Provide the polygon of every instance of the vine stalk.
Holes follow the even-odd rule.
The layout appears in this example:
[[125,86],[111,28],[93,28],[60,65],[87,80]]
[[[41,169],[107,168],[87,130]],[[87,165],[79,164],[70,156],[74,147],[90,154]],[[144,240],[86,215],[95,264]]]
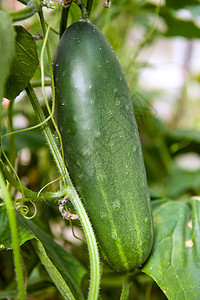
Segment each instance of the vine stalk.
[[[99,254],[96,240],[94,232],[88,216],[78,195],[72,184],[67,170],[64,163],[63,155],[61,155],[48,124],[40,105],[36,95],[30,83],[29,83],[26,89],[26,91],[39,122],[42,123],[42,128],[51,152],[55,161],[57,167],[61,176],[64,189],[67,187],[67,194],[75,208],[80,220],[84,232],[88,247],[89,252],[90,264],[90,283],[89,287],[88,300],[96,300],[99,294],[100,276],[100,265]],[[45,41],[44,46],[46,46],[48,60],[49,64],[49,68],[51,77],[53,101],[52,109],[51,111],[47,100],[46,105],[51,119],[53,123],[55,128],[57,129],[53,116],[55,99],[55,93],[51,60],[50,50],[47,38],[45,22],[41,6],[37,6],[37,11],[39,14],[40,19],[42,28],[45,36]],[[20,295],[20,299],[25,299],[25,290],[23,287],[23,272],[20,273],[20,268],[22,268],[20,262],[19,247],[13,247],[15,250],[16,269],[17,277],[19,284]],[[15,232],[15,237],[14,239],[16,246],[18,242],[16,232],[17,230],[17,225],[16,221],[11,221],[12,232]],[[30,1],[25,9],[21,11],[24,18],[28,16],[26,13],[30,7],[28,7],[29,3],[37,4],[41,1],[34,0],[30,0]],[[14,211],[14,206],[12,206],[13,210],[12,211],[10,205],[8,209],[9,216],[13,215]],[[43,92],[45,95],[44,86],[44,78],[42,78],[42,82]],[[17,20],[18,17],[11,14],[13,20]],[[25,189],[22,190],[28,195],[29,191]],[[1,186],[2,184],[3,178],[0,182]],[[7,197],[9,204],[9,194]],[[35,12],[33,8],[31,13]],[[21,15],[19,19],[23,19]],[[63,153],[62,145],[61,143],[61,148]],[[16,180],[13,184],[17,184]],[[1,174],[3,174],[1,170]]]
[[62,8],[62,12],[60,24],[60,34],[59,32],[60,39],[65,30],[67,26],[67,21],[69,12],[70,6],[68,7],[64,7]]
[[[87,242],[89,252],[91,269],[89,293],[88,296],[88,300],[95,300],[98,298],[100,281],[100,263],[98,249],[96,240],[93,229],[90,222],[86,212],[80,199],[76,191],[73,186],[67,170],[64,164],[59,150],[54,139],[51,131],[48,125],[45,123],[43,126],[43,131],[57,167],[62,177],[63,184],[67,189],[67,195],[70,199],[75,208],[80,220]],[[44,114],[40,106],[39,102],[31,85],[29,84],[26,90],[34,110],[40,122],[44,122],[45,118]]]
[[[14,165],[16,153],[15,136],[16,135],[10,135],[9,138],[9,144],[10,142],[9,150],[10,148],[9,158],[11,165]],[[8,119],[9,131],[12,132],[14,131],[13,124],[13,109],[14,101],[10,101],[8,109]]]
[[20,255],[20,250],[18,234],[17,227],[17,221],[16,217],[15,210],[12,200],[6,186],[5,180],[2,172],[0,168],[0,185],[4,202],[5,202],[9,220],[11,234],[13,251],[15,268],[16,275],[19,293],[19,296],[20,300],[25,300],[26,298],[25,284],[24,279],[23,272]]
[[122,292],[120,298],[120,300],[128,300],[130,287],[130,275],[126,276],[128,277],[125,277],[122,288]]

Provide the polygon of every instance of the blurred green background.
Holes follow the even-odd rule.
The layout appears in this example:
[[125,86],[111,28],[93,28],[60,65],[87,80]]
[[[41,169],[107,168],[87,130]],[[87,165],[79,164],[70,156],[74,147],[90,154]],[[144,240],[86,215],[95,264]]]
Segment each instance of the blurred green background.
[[[119,59],[128,81],[140,134],[149,186],[151,192],[152,200],[163,197],[169,197],[173,199],[185,199],[192,196],[198,196],[200,191],[200,157],[199,152],[200,136],[199,132],[200,126],[200,8],[198,0],[168,0],[164,1],[122,0],[111,1],[110,8],[104,8],[101,1],[95,0],[90,20],[105,34]],[[23,184],[35,191],[39,191],[45,184],[59,177],[45,141],[40,129],[18,134],[15,137],[18,155],[17,166],[19,176]],[[80,260],[80,250],[82,264],[88,267],[87,249],[72,237],[71,230],[61,218],[58,212],[57,204],[46,203],[37,203],[38,217],[46,221],[40,225],[54,237],[56,241],[70,251]],[[136,278],[130,292],[130,299],[167,299],[150,277],[143,275]],[[15,129],[36,125],[36,118],[24,92],[15,99],[13,120]],[[119,299],[122,281],[121,276],[106,269],[103,276],[101,294],[102,299]],[[59,39],[58,33],[61,11],[57,11],[49,37],[52,59]],[[43,35],[39,22],[38,16],[34,16],[29,19],[15,24],[21,24],[33,35]],[[24,7],[20,2],[12,0],[5,0],[0,2],[2,8],[8,11],[17,10]],[[73,3],[69,15],[69,24],[79,20],[81,16],[78,6]],[[59,299],[59,294],[51,287],[47,298],[42,294],[36,294],[38,299]],[[13,275],[9,273],[1,275],[0,286],[8,284]],[[52,14],[52,9],[43,8],[47,24]],[[38,68],[32,81],[36,86],[40,79],[40,68]],[[40,86],[36,90],[42,106],[45,107],[41,90]],[[45,55],[45,77],[49,79],[48,61]],[[59,188],[58,181],[46,188],[54,191]],[[9,151],[9,138],[3,141],[4,150]],[[39,56],[40,54],[43,40],[36,40]],[[49,101],[51,101],[51,88],[47,85],[46,90]],[[12,258],[5,252],[8,265],[12,265]],[[75,228],[80,236],[81,232],[77,222]],[[7,100],[4,98],[4,107],[5,113],[7,108]],[[5,116],[2,126],[6,128],[7,121]],[[1,256],[1,263],[5,258]],[[36,299],[34,295],[31,299]]]

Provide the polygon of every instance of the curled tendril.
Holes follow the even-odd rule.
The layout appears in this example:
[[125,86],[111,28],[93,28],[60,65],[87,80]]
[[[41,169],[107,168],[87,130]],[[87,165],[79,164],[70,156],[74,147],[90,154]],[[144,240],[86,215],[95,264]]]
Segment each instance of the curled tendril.
[[25,200],[33,205],[34,209],[34,213],[30,216],[27,216],[27,214],[28,214],[30,210],[28,206],[24,204],[23,199],[21,198],[14,200],[14,205],[17,211],[18,211],[22,214],[24,218],[28,219],[32,219],[36,216],[37,212],[37,209],[35,203],[30,199],[26,198]]

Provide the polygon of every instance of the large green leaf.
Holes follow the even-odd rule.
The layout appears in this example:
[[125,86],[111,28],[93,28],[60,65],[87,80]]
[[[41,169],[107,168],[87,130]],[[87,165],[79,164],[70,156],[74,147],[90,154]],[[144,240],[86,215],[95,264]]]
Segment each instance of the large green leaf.
[[8,79],[6,88],[5,97],[11,100],[13,100],[18,96],[20,92],[24,90],[35,73],[39,62],[37,52],[36,45],[35,41],[33,37],[24,27],[20,26],[15,26],[16,35],[15,50],[15,54],[14,59],[12,63],[10,75]]
[[175,201],[153,201],[153,209],[155,232],[155,240],[151,255],[148,261],[142,270],[144,272],[153,278],[157,283],[168,298],[172,300],[176,299],[179,300],[196,300],[200,299],[200,201],[191,199],[187,202]]
[[1,101],[3,94],[4,86],[6,82],[7,77],[9,73],[10,66],[14,53],[14,33],[11,21],[9,15],[5,12],[1,10],[0,11],[0,64],[1,68],[0,77],[0,101]]
[[[86,273],[85,269],[71,254],[66,251],[60,246],[50,237],[35,225],[32,221],[24,219],[21,215],[17,214],[18,227],[19,241],[21,246],[27,241],[31,241],[38,256],[44,266],[49,274],[52,280],[64,298],[65,299],[83,299],[83,296],[80,287],[83,278]],[[12,243],[10,233],[9,223],[6,211],[3,207],[0,210],[0,249],[12,249]]]
[[[45,253],[46,252],[49,259],[52,264],[56,266],[63,278],[68,284],[73,293],[76,297],[76,299],[84,299],[78,288],[81,286],[82,280],[86,272],[85,268],[70,254],[63,249],[63,248],[53,241],[51,237],[50,237],[37,227],[33,222],[27,221],[26,224],[28,224],[29,229],[33,232],[42,243],[45,251],[42,250],[41,243],[38,244],[38,240],[33,242],[36,251],[39,255],[40,259],[47,261]],[[45,267],[50,274],[51,271],[51,265],[49,268],[49,261],[46,266],[44,262]]]

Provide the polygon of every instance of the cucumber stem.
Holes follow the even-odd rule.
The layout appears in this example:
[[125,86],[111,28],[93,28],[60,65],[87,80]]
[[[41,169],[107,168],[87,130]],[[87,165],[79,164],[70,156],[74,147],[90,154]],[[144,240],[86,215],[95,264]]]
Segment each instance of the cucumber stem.
[[88,14],[84,1],[80,0],[74,0],[74,1],[79,7],[81,11],[82,18],[83,20],[87,20],[88,18]]
[[66,29],[67,25],[68,14],[69,12],[70,6],[68,7],[64,7],[62,8],[62,12],[60,24],[60,39],[62,35]]
[[[100,282],[100,264],[99,253],[95,236],[93,229],[87,214],[79,197],[76,191],[73,186],[67,170],[64,164],[59,150],[56,144],[50,129],[48,125],[44,123],[43,127],[43,131],[52,154],[59,172],[62,176],[63,184],[67,189],[66,194],[69,196],[72,203],[75,208],[80,220],[86,239],[88,247],[90,259],[90,264],[91,268],[90,273],[90,284],[88,296],[88,300],[94,300],[98,299]],[[27,93],[34,110],[40,122],[45,120],[44,114],[40,106],[39,102],[31,85],[29,84],[26,90]]]
[[[91,267],[90,272],[90,283],[88,296],[88,300],[94,300],[98,299],[100,282],[100,264],[99,253],[98,249],[95,235],[91,224],[87,214],[79,197],[76,191],[73,186],[67,170],[65,166],[62,153],[62,157],[59,150],[56,144],[48,124],[43,125],[43,130],[48,144],[60,174],[61,174],[64,187],[69,187],[70,199],[78,214],[86,239],[88,247],[89,252],[90,264]],[[39,120],[39,121],[46,119],[41,108],[39,102],[31,85],[29,84],[26,90],[32,105]],[[55,97],[55,92],[53,76],[52,68],[50,51],[48,42],[47,40],[46,45],[47,53],[51,78],[52,82],[52,92],[53,104],[52,111],[54,111]],[[39,16],[44,34],[46,37],[46,31],[44,18],[42,8],[39,12]],[[81,0],[83,11],[85,11],[85,7]]]
[[[128,300],[129,296],[130,282],[130,275],[129,275],[125,277],[122,288],[122,292],[120,298],[120,300]],[[131,277],[132,279],[132,276]]]
[[92,8],[93,2],[93,0],[88,0],[86,6],[87,14],[89,18]]

